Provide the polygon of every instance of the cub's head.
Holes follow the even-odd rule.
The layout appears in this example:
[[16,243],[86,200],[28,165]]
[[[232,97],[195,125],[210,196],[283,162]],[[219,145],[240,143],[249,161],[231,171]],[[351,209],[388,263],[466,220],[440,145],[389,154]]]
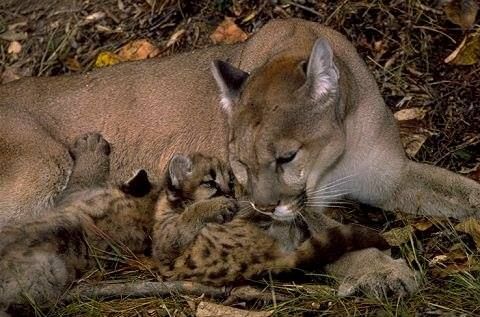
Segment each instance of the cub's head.
[[232,172],[225,163],[214,157],[205,156],[199,153],[195,153],[190,155],[176,155],[169,161],[165,183],[169,201],[176,202],[189,203],[208,199],[219,196],[233,196],[234,185]]
[[343,118],[343,103],[339,88],[339,72],[335,64],[332,50],[326,40],[321,39],[316,41],[311,53],[297,54],[282,53],[274,57],[268,62],[249,74],[225,62],[215,61],[213,65],[213,73],[221,92],[222,107],[228,118],[229,126],[229,160],[233,171],[240,184],[247,190],[256,208],[271,212],[274,219],[289,221],[295,218],[296,211],[300,210],[306,194],[315,188],[317,181],[331,166],[335,164],[344,151],[345,137],[341,122]]

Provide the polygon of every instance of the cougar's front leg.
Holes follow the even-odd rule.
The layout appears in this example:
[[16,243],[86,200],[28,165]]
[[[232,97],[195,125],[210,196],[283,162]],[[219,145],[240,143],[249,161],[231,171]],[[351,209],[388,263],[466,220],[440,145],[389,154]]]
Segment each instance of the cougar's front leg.
[[480,217],[480,184],[475,181],[441,168],[430,165],[408,161],[403,170],[401,176],[395,189],[391,191],[391,196],[386,198],[384,202],[380,207],[389,210],[396,210],[409,213],[425,215],[440,216],[446,216],[458,218],[462,218],[470,216]]
[[55,139],[39,124],[28,115],[20,112],[12,113],[5,109],[0,109],[2,120],[0,132],[0,228],[7,223],[35,216],[49,208],[57,196],[66,188],[72,171],[73,161],[66,147]]
[[[391,295],[392,296],[403,296],[414,292],[418,287],[415,271],[412,270],[403,259],[395,259],[379,250],[374,248],[369,248],[362,250],[348,252],[332,263],[325,266],[326,272],[336,278],[339,284],[338,290],[338,294],[342,296],[348,296],[358,293],[365,292],[377,296]],[[316,231],[328,228],[339,226],[340,224],[334,220],[322,214],[312,213],[306,214],[310,229]]]

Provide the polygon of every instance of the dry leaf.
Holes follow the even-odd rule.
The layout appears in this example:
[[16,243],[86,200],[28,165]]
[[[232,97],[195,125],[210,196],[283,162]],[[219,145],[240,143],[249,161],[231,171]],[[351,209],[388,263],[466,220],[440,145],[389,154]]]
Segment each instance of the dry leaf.
[[185,29],[181,29],[177,31],[171,36],[166,45],[166,47],[169,47],[173,45],[178,42],[185,33],[186,31]]
[[18,54],[20,53],[22,49],[22,45],[17,41],[12,41],[9,45],[7,49],[7,53],[10,54]]
[[28,36],[26,32],[15,32],[14,30],[10,30],[10,29],[0,34],[0,39],[8,41],[16,41],[25,40],[29,37]]
[[18,79],[22,77],[20,76],[19,76],[14,68],[10,67],[6,67],[4,71],[1,73],[0,80],[0,84],[4,84]]
[[421,231],[425,231],[429,229],[433,226],[433,223],[427,219],[420,219],[420,220],[413,222],[412,225],[416,230]]
[[120,63],[122,60],[122,58],[116,54],[109,52],[101,52],[97,57],[96,61],[95,62],[95,67],[99,68],[114,65]]
[[427,113],[427,110],[420,108],[414,107],[416,108],[409,108],[400,110],[394,113],[394,117],[399,121],[412,120],[420,120],[424,118],[426,113]]
[[91,22],[96,21],[102,19],[106,16],[106,13],[104,12],[99,11],[89,15],[86,18],[85,16],[85,20]]
[[477,248],[477,250],[480,250],[480,221],[474,218],[467,218],[467,219],[463,221],[455,226],[455,230],[469,234],[473,239]]
[[74,57],[69,57],[64,62],[64,64],[69,70],[74,71],[79,71],[82,69],[81,65],[78,60]]
[[479,7],[476,0],[443,0],[443,9],[447,16],[450,21],[458,25],[464,29],[468,29],[474,25],[476,17]]
[[423,131],[423,129],[418,133],[401,133],[401,141],[405,150],[406,154],[411,158],[412,158],[416,155],[430,135],[427,131]]
[[208,302],[199,302],[196,313],[196,317],[223,317],[227,316],[232,317],[268,317],[273,315],[273,311],[249,311],[221,305]]
[[467,35],[458,47],[446,58],[445,58],[444,62],[456,65],[471,65],[475,64],[479,61],[480,57],[480,29],[475,32]]
[[413,232],[414,232],[414,228],[410,225],[407,225],[407,226],[399,228],[395,228],[389,231],[382,234],[382,235],[389,244],[389,245],[394,246],[399,246],[409,241],[410,241],[410,237]]
[[248,35],[236,25],[233,18],[226,17],[225,19],[216,29],[210,36],[210,38],[214,44],[232,44],[245,41],[248,37]]
[[478,271],[480,268],[479,263],[472,257],[467,256],[461,245],[454,245],[451,249],[447,254],[437,255],[430,261],[429,266],[433,268],[431,271],[433,276],[443,278],[457,273],[466,272]]
[[120,50],[118,54],[121,59],[130,61],[133,60],[141,60],[157,56],[160,52],[158,48],[145,39],[139,39],[141,40],[136,40],[129,43],[123,46]]

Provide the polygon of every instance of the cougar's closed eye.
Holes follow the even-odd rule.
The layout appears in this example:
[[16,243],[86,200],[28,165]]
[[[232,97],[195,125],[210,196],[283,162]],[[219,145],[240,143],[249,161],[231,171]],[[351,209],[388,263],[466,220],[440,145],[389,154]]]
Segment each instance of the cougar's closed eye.
[[290,151],[283,154],[276,159],[277,166],[278,165],[283,165],[288,163],[294,160],[298,152],[298,150],[293,150],[295,151]]

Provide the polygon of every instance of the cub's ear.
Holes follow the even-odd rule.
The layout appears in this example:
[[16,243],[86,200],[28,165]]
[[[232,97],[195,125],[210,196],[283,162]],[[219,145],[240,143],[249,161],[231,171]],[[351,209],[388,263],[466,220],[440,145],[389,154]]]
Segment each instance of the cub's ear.
[[212,65],[212,69],[213,75],[221,92],[221,103],[223,110],[227,112],[227,114],[231,114],[232,110],[233,100],[239,95],[240,89],[250,74],[241,70],[226,62],[219,60],[215,60]]
[[120,186],[120,189],[125,193],[135,197],[142,197],[148,194],[152,188],[152,185],[148,179],[148,175],[146,171],[142,169],[137,172],[129,181]]
[[333,61],[333,52],[327,40],[320,38],[315,43],[310,56],[306,71],[307,83],[311,97],[315,100],[319,99],[330,94],[338,91],[338,85],[339,73]]
[[182,182],[191,175],[192,169],[192,162],[189,157],[184,155],[177,154],[172,157],[169,163],[168,168],[168,173],[170,180],[171,185],[175,188],[179,190],[181,182]]

